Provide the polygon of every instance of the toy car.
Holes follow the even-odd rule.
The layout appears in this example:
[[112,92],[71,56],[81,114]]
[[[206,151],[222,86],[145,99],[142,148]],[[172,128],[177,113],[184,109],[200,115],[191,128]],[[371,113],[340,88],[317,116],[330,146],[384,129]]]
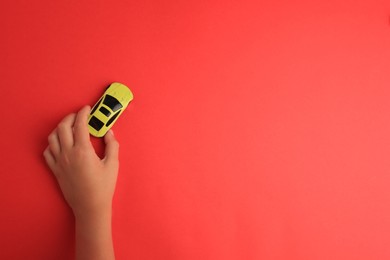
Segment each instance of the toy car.
[[118,118],[123,112],[133,98],[133,95],[130,89],[126,86],[120,83],[115,82],[109,85],[103,95],[100,99],[93,107],[90,113],[88,120],[88,126],[90,134],[96,137],[100,137],[104,136],[107,132],[113,125]]

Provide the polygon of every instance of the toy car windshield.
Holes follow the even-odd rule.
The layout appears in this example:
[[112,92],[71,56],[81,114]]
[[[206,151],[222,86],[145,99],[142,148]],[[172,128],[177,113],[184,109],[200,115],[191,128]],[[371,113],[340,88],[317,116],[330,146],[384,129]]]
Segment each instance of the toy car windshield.
[[103,102],[103,104],[104,104],[112,109],[113,113],[114,112],[122,108],[122,106],[120,102],[115,98],[107,94]]

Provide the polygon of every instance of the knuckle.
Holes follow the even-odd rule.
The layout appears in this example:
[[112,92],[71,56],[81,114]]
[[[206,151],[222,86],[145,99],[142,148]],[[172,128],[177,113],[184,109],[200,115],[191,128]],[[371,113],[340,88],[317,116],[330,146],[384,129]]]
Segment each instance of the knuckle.
[[74,127],[73,125],[74,132],[80,134],[84,134],[87,130],[88,132],[87,128],[87,125],[79,122],[75,122]]
[[61,165],[69,165],[70,163],[70,157],[65,153],[61,155],[60,160]]
[[49,156],[49,152],[47,148],[46,148],[43,153],[43,156],[46,158],[50,157]]
[[49,143],[51,143],[55,140],[56,136],[55,133],[51,133],[48,137],[47,139]]
[[62,122],[60,122],[57,127],[59,131],[62,131],[66,129],[67,127],[66,123]]
[[82,130],[83,126],[83,125],[78,122],[75,122],[74,126],[73,127],[73,128],[75,132],[80,132]]
[[83,159],[88,156],[88,152],[86,148],[87,147],[81,146],[75,146],[74,149],[74,156],[77,158]]

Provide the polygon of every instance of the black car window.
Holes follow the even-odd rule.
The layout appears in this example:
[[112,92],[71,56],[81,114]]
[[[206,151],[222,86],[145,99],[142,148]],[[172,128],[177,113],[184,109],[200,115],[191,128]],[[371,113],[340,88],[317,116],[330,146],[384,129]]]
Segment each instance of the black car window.
[[96,110],[100,104],[102,100],[102,97],[96,104],[93,108],[90,113],[92,115]]
[[103,127],[104,123],[94,116],[93,115],[89,121],[89,125],[94,128],[94,129],[98,131]]
[[111,117],[106,124],[107,127],[109,127],[117,117],[119,115],[120,111],[119,111]]
[[121,103],[115,98],[109,95],[106,95],[105,100],[104,98],[103,104],[104,104],[110,108],[111,108],[113,112],[117,111],[118,110],[123,107],[122,106]]
[[103,113],[105,116],[109,117],[111,113],[109,110],[102,106],[103,107],[100,107],[99,111]]

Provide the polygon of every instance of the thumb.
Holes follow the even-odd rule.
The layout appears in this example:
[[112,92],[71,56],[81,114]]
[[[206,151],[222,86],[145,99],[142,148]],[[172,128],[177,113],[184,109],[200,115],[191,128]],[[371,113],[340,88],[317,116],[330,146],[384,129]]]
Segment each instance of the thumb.
[[104,137],[105,145],[106,143],[105,152],[105,157],[104,159],[106,163],[118,163],[119,145],[119,144],[114,135],[112,130],[109,130]]

